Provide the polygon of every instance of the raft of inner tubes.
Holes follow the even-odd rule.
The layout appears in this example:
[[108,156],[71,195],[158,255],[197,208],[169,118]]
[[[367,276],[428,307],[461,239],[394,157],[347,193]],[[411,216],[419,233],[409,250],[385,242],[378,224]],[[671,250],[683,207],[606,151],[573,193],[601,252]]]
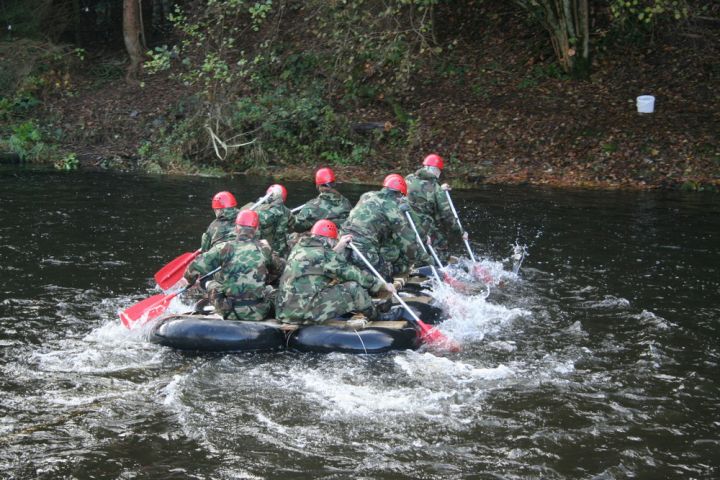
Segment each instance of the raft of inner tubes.
[[[419,345],[416,330],[406,322],[372,322],[370,326],[357,329],[350,327],[331,325],[310,325],[302,326],[291,332],[284,331],[278,323],[262,322],[227,321],[220,318],[197,315],[175,315],[164,318],[153,330],[150,337],[150,342],[182,350],[210,352],[274,351],[289,349],[306,352],[328,353],[332,352],[353,353],[382,353],[393,350],[416,349]],[[394,324],[389,328],[375,325],[379,323]],[[404,324],[398,329],[397,323]]]
[[[383,321],[367,322],[361,326],[351,321],[339,320],[331,322],[327,325],[302,325],[294,329],[285,327],[273,321],[253,322],[224,320],[215,315],[197,314],[187,314],[171,315],[161,318],[151,331],[149,338],[151,342],[180,350],[206,352],[267,352],[288,349],[304,352],[328,353],[333,352],[367,354],[382,353],[394,350],[417,349],[421,344],[415,328],[408,320],[410,314],[399,310],[399,318],[394,321]],[[434,324],[442,320],[442,311],[426,296],[410,296],[405,301],[427,324]]]

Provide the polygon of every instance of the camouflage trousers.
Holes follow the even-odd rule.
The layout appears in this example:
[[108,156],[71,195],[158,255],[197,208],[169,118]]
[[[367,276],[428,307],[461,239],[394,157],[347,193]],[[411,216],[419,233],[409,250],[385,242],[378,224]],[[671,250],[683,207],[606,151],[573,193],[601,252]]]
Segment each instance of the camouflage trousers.
[[281,322],[296,324],[319,324],[350,312],[362,312],[372,316],[374,307],[371,298],[366,290],[356,282],[351,281],[327,287],[316,294],[310,303],[310,308],[302,312],[284,312]]
[[441,229],[437,228],[433,220],[430,216],[422,214],[415,214],[417,229],[423,241],[426,241],[428,236],[430,236],[432,241],[432,247],[438,252],[448,250],[448,242],[447,238]]
[[389,264],[390,270],[391,268],[390,278],[402,275],[410,270],[411,263],[407,257],[397,245],[392,244],[388,245],[385,245],[380,248],[380,255],[386,264]]
[[[209,288],[210,298],[217,312],[221,314],[225,320],[254,321],[261,321],[267,318],[270,314],[274,304],[274,298],[275,290],[268,285],[263,292],[263,297],[249,300],[245,299],[236,299],[224,296],[218,289]],[[212,283],[208,286],[212,287]]]
[[[371,265],[387,280],[392,279],[393,269],[392,264],[392,260],[388,261],[382,253],[398,256],[392,249],[387,250],[383,253],[383,248],[378,246],[372,242],[366,241],[360,238],[354,238],[353,243],[362,253]],[[366,271],[372,273],[363,260],[353,250],[350,259],[353,264]]]

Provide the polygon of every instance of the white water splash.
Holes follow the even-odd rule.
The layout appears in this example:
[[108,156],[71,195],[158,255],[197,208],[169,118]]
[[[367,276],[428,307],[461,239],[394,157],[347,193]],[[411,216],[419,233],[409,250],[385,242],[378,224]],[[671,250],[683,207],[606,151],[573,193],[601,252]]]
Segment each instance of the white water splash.
[[634,315],[630,318],[632,318],[639,321],[642,325],[653,327],[659,330],[669,330],[672,328],[673,324],[665,319],[647,310],[643,310],[640,314]]
[[523,261],[528,254],[528,250],[527,245],[521,245],[516,241],[512,248],[512,254],[510,258],[512,261],[513,266],[512,270],[513,274],[517,275],[518,274]]
[[421,379],[424,383],[442,381],[448,383],[465,384],[478,380],[496,380],[509,377],[515,374],[514,370],[502,364],[492,368],[479,368],[463,362],[433,355],[428,353],[408,352],[408,355],[395,357],[394,361],[405,373],[416,379]]
[[618,298],[607,294],[603,300],[585,302],[584,304],[587,308],[596,309],[627,309],[630,305],[630,301],[624,298]]
[[470,341],[481,341],[488,335],[496,334],[515,319],[530,315],[529,311],[519,308],[510,308],[488,302],[488,294],[472,295],[462,295],[447,285],[439,285],[433,292],[433,296],[442,306],[450,318],[441,324],[441,330],[457,340]]
[[489,293],[490,289],[509,283],[517,281],[519,277],[516,273],[506,270],[502,261],[497,261],[487,258],[480,257],[476,262],[466,258],[459,258],[457,262],[446,267],[446,281],[457,291],[466,294],[477,294],[482,292]]
[[[406,351],[389,359],[398,370],[392,375],[401,374],[404,381],[388,383],[386,375],[373,375],[366,369],[375,362],[366,358],[341,355],[346,361],[345,368],[299,369],[288,372],[291,379],[285,386],[286,391],[298,390],[301,398],[319,405],[323,417],[335,419],[353,419],[367,423],[379,423],[393,422],[402,417],[407,421],[417,417],[428,420],[442,417],[447,411],[465,408],[471,402],[474,406],[490,390],[500,387],[504,379],[514,376],[514,371],[505,365],[483,368],[456,360],[413,351]],[[348,369],[356,371],[350,375]]]

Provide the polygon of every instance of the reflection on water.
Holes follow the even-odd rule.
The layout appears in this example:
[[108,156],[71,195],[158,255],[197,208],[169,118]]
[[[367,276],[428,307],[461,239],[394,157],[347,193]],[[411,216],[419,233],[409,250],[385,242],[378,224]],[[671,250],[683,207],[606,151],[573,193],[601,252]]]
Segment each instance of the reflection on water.
[[[485,272],[493,278],[490,288],[467,289],[464,295],[443,287],[434,293],[452,317],[441,328],[464,345],[463,352],[442,357],[420,350],[373,356],[296,354],[189,355],[146,343],[142,332],[129,332],[118,324],[117,311],[153,293],[152,273],[177,254],[197,248],[202,231],[212,219],[210,199],[217,190],[229,190],[248,201],[263,194],[269,179],[171,178],[1,170],[0,175],[0,327],[0,387],[0,465],[8,478],[495,478],[716,478],[719,474],[719,411],[718,247],[713,235],[720,225],[720,200],[715,196],[656,193],[582,192],[499,186],[452,193]],[[291,208],[314,196],[312,185],[289,184]],[[518,275],[513,274],[515,245],[529,246]],[[342,185],[341,190],[355,200],[367,187]],[[464,245],[457,243],[454,253],[464,255]]]

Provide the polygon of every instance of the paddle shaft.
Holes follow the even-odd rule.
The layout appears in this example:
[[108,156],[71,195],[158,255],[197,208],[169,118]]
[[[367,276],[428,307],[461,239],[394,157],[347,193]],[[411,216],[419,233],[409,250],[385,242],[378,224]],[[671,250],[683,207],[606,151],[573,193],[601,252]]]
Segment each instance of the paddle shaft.
[[438,266],[441,270],[445,268],[444,267],[437,254],[435,250],[430,243],[427,244],[428,248],[434,259],[438,265]]
[[[211,276],[220,271],[222,267],[218,267],[204,275],[198,278],[195,282],[184,287],[182,289],[167,296],[159,302],[155,305],[166,303],[170,301],[173,298],[183,293],[192,287],[197,283]],[[153,307],[145,310],[147,311],[151,311]],[[158,313],[163,313],[164,309],[163,310]],[[148,318],[149,321],[151,318]]]
[[[466,232],[463,228],[457,212],[449,192],[448,190],[444,190],[453,214],[462,233]],[[464,243],[473,262],[476,262],[476,259],[474,255],[467,239],[463,238]]]
[[291,210],[292,213],[295,213],[301,210],[305,205],[306,204],[302,204],[302,205],[296,207],[292,209]]
[[250,210],[254,210],[263,203],[270,197],[272,193],[267,193],[262,197],[254,204],[250,207]]
[[[409,211],[405,211],[406,216],[416,236],[417,241],[422,248],[426,255],[428,251],[425,245],[422,241],[421,237]],[[430,266],[433,273],[439,283],[443,283],[438,273],[434,267]],[[436,257],[438,264],[442,269],[442,265]]]
[[177,295],[184,292],[193,286],[197,283],[213,275],[219,271],[221,270],[222,266],[220,266],[198,278],[194,283],[183,288],[179,291],[174,294]]
[[405,214],[416,236],[417,241],[423,250],[426,255],[428,252],[422,239],[417,229],[415,224],[409,211],[405,211]]
[[[381,280],[384,284],[386,283],[384,279],[380,274],[372,265],[357,247],[351,242],[349,244],[353,251],[358,255],[377,278]],[[423,324],[422,320],[418,317],[415,313],[402,299],[396,292],[391,292],[397,301],[409,312],[411,316],[417,325]]]

